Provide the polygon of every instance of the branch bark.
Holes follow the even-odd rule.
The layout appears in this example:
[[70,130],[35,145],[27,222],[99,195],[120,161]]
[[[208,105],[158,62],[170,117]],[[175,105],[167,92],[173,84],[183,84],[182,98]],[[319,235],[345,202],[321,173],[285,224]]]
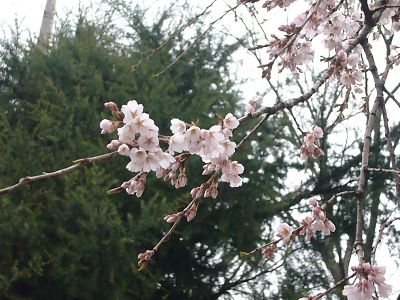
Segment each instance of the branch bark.
[[110,153],[104,154],[97,156],[79,159],[74,161],[74,164],[68,167],[52,172],[48,173],[44,173],[40,175],[31,176],[27,176],[20,179],[16,184],[0,189],[0,195],[3,195],[13,191],[23,186],[24,185],[32,183],[32,182],[44,180],[55,177],[59,177],[64,176],[82,167],[90,165],[96,162],[103,162],[108,161],[119,154],[115,151]]

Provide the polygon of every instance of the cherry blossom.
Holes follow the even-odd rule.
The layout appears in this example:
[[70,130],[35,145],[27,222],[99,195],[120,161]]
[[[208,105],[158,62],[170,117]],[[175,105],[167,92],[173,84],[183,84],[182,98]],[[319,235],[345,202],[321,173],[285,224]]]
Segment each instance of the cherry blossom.
[[100,122],[101,134],[111,133],[115,131],[116,130],[116,126],[115,123],[107,119],[104,119]]
[[316,158],[320,157],[320,156],[324,155],[324,151],[320,148],[320,143],[319,139],[323,137],[323,131],[320,127],[316,126],[313,131],[314,132],[309,133],[305,133],[304,140],[304,142],[300,149],[302,159],[307,160],[310,156]]
[[282,237],[283,241],[284,244],[288,244],[290,242],[292,234],[294,230],[294,228],[286,223],[283,223],[279,225],[277,229],[277,235],[281,237]]
[[372,265],[369,263],[362,263],[361,265],[352,267],[352,270],[357,273],[358,281],[355,285],[346,285],[343,291],[343,295],[347,296],[348,300],[371,300],[375,298],[372,295],[375,293],[375,286],[377,286],[381,297],[388,297],[391,293],[392,287],[386,283],[384,275],[387,269],[384,266]]

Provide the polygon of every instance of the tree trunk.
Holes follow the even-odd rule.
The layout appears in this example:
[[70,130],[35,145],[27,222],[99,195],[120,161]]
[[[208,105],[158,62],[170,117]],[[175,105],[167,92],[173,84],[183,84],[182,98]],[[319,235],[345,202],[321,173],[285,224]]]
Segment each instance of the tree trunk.
[[46,54],[47,52],[47,47],[49,39],[50,38],[53,25],[56,11],[55,9],[56,5],[56,0],[47,0],[46,5],[43,16],[38,40],[39,45]]

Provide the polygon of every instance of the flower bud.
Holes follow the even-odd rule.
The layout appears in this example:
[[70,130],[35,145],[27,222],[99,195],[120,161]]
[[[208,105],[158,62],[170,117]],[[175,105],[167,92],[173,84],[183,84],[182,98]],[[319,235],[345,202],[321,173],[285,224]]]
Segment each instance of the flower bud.
[[107,149],[110,149],[108,150],[114,151],[118,149],[118,148],[121,144],[121,142],[117,140],[113,140],[107,145]]
[[125,144],[123,144],[119,146],[118,149],[118,153],[121,155],[125,156],[129,156],[130,152],[130,148]]
[[118,111],[118,107],[116,103],[111,101],[109,102],[105,102],[104,104],[105,108],[110,110],[111,111]]
[[311,197],[309,200],[309,204],[315,207],[319,206],[318,205],[318,203],[315,197]]

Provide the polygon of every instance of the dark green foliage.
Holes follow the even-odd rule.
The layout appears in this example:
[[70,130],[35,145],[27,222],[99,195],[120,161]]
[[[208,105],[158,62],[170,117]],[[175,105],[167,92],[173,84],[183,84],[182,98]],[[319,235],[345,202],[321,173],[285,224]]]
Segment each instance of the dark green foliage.
[[[217,293],[240,250],[254,249],[262,234],[262,223],[276,212],[267,205],[277,194],[285,174],[282,158],[277,155],[273,163],[266,163],[267,150],[257,151],[247,144],[237,158],[246,166],[245,176],[252,178],[243,188],[233,190],[224,185],[220,187],[221,197],[217,200],[206,200],[200,207],[197,218],[190,224],[183,223],[171,240],[160,249],[153,262],[144,272],[137,272],[137,254],[153,246],[169,226],[162,221],[163,216],[182,208],[190,199],[188,191],[205,180],[199,160],[191,159],[188,166],[190,182],[188,188],[178,191],[153,177],[149,178],[144,196],[140,199],[124,194],[107,196],[105,192],[131,177],[130,173],[125,170],[126,160],[119,157],[108,163],[95,165],[72,173],[67,176],[25,186],[19,190],[0,198],[0,243],[2,247],[0,262],[0,294],[3,298],[18,299],[211,299]],[[161,19],[149,28],[135,18],[136,37],[129,41],[129,46],[120,46],[116,33],[107,27],[91,23],[81,16],[75,27],[67,23],[55,35],[49,54],[45,55],[32,43],[21,45],[17,37],[12,41],[3,41],[0,74],[0,129],[1,155],[0,182],[2,187],[16,182],[19,178],[65,167],[74,159],[106,153],[105,145],[112,137],[99,135],[99,121],[109,116],[102,103],[112,99],[122,105],[133,97],[140,101],[160,128],[161,133],[169,134],[169,119],[177,117],[189,122],[198,121],[203,128],[219,121],[215,113],[223,114],[239,110],[238,98],[224,72],[235,45],[225,45],[211,36],[205,42],[196,45],[173,67],[156,79],[153,75],[169,64],[178,52],[176,45],[168,45],[136,70],[131,69],[148,50],[157,47],[165,37]],[[258,147],[265,150],[280,129],[279,121],[270,122],[259,139]],[[257,262],[249,262],[249,266],[257,266]],[[238,132],[238,139],[245,133]]]

